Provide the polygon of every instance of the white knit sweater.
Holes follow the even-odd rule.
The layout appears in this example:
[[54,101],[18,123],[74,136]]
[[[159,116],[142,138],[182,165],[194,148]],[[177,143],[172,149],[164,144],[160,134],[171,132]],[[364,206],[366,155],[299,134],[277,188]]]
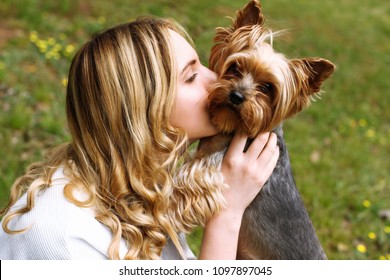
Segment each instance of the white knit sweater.
[[[104,225],[95,219],[94,212],[92,208],[81,208],[68,201],[63,194],[64,186],[69,182],[63,173],[63,169],[59,168],[53,176],[51,187],[42,192],[38,193],[35,198],[35,205],[32,210],[12,220],[9,227],[12,229],[21,229],[31,226],[29,230],[21,234],[6,234],[1,226],[0,231],[0,259],[38,260],[43,259],[108,259],[107,253],[112,237],[110,230]],[[176,248],[170,240],[169,241],[163,251],[162,259],[179,259],[181,258]],[[187,245],[184,234],[179,234],[187,259],[194,259],[195,257]],[[22,207],[26,204],[26,194],[17,201],[12,210]],[[120,256],[123,257],[127,251],[126,242],[122,240],[120,246]]]

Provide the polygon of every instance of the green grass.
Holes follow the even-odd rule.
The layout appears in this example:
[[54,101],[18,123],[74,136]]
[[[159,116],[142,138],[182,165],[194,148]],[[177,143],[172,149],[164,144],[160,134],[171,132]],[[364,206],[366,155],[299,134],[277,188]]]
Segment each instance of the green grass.
[[[285,131],[296,181],[324,248],[330,259],[390,259],[390,222],[379,219],[378,211],[390,208],[390,114],[389,107],[390,21],[390,6],[386,1],[376,0],[358,2],[351,0],[308,1],[273,0],[262,2],[268,25],[276,29],[289,29],[288,34],[274,43],[276,49],[292,57],[319,56],[332,60],[338,68],[333,77],[326,83],[323,97],[304,112],[285,123]],[[0,206],[6,203],[10,186],[30,163],[42,159],[43,155],[50,147],[69,139],[64,112],[65,82],[70,60],[75,50],[95,32],[111,25],[132,19],[139,15],[148,14],[174,18],[186,27],[194,40],[201,58],[206,64],[215,27],[231,23],[225,17],[234,15],[235,10],[243,6],[247,1],[215,0],[188,0],[180,3],[172,0],[143,1],[137,0],[87,1],[1,0],[0,5],[0,186]],[[188,238],[193,249],[197,252],[200,241],[201,229]]]

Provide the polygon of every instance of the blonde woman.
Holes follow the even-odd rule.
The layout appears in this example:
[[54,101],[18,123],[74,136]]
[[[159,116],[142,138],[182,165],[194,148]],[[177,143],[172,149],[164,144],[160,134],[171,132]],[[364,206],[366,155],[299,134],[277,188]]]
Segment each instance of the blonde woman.
[[194,226],[198,223],[205,226],[199,259],[234,259],[236,255],[238,235],[241,219],[244,211],[269,177],[276,163],[279,154],[274,133],[259,135],[244,154],[246,136],[239,134],[235,136],[221,167],[228,187],[224,190],[213,190],[207,191],[175,189],[174,174],[189,144],[201,138],[217,134],[216,130],[210,123],[207,108],[207,89],[216,78],[214,73],[202,65],[186,34],[178,24],[168,20],[152,18],[144,18],[114,27],[95,36],[81,48],[74,58],[69,73],[66,102],[67,121],[72,141],[55,148],[44,163],[32,164],[24,175],[12,185],[10,202],[3,212],[2,226],[0,230],[0,259],[170,259],[195,258],[187,245],[183,231],[189,231],[188,223]]

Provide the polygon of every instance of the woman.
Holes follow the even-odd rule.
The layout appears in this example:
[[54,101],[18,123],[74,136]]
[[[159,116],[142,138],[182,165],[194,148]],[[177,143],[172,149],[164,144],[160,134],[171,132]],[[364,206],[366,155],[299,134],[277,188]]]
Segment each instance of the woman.
[[[184,213],[176,213],[174,205],[181,202],[177,196],[173,179],[174,173],[188,145],[198,139],[216,134],[216,130],[210,122],[207,109],[207,88],[216,79],[215,74],[201,64],[196,52],[188,42],[188,37],[181,27],[172,21],[150,18],[142,18],[134,22],[116,26],[94,37],[82,47],[73,60],[69,74],[66,103],[67,119],[72,142],[61,145],[53,151],[46,162],[31,165],[26,173],[12,185],[10,203],[3,212],[2,229],[0,233],[0,259],[158,259],[194,258],[173,219]],[[247,152],[243,153],[247,136],[237,133],[223,161],[222,170],[228,188],[222,192],[226,205],[207,219],[199,259],[235,259],[240,222],[244,211],[269,177],[276,163],[279,154],[274,133],[259,135],[253,142]]]

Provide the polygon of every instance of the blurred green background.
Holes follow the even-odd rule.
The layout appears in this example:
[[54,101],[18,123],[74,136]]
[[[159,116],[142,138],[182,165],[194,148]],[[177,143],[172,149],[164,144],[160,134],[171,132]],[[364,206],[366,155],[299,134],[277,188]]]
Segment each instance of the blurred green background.
[[[390,2],[382,0],[357,1],[346,0],[311,1],[307,0],[264,0],[262,4],[267,19],[266,24],[274,30],[289,29],[288,34],[274,41],[275,48],[291,57],[322,56],[333,61],[338,67],[334,76],[325,84],[323,97],[304,112],[285,123],[285,134],[291,157],[295,178],[320,239],[330,259],[390,259],[390,221],[380,217],[380,213],[390,208],[390,112],[389,108],[390,70]],[[42,159],[45,152],[56,144],[69,140],[64,111],[66,77],[70,61],[76,50],[95,32],[118,23],[134,19],[138,15],[150,14],[165,17],[172,17],[185,26],[193,38],[202,61],[206,64],[215,27],[229,25],[230,21],[225,17],[234,15],[235,11],[247,3],[243,0],[152,0],[93,0],[76,1],[70,0],[53,1],[35,0],[0,0],[0,206],[4,206],[7,200],[10,186],[30,163]],[[200,241],[201,230],[197,230],[188,239],[193,249],[197,252]]]

